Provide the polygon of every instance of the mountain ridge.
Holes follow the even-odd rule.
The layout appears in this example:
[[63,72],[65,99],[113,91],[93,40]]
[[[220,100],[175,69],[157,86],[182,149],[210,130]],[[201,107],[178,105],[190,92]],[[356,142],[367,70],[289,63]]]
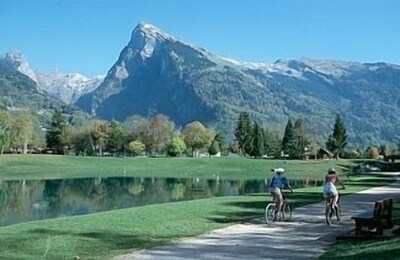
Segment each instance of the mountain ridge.
[[[131,39],[121,52],[118,59],[109,71],[103,82],[96,90],[83,96],[76,104],[92,114],[109,119],[115,118],[122,121],[131,115],[138,114],[146,117],[158,113],[166,114],[180,126],[194,120],[199,120],[221,129],[233,129],[239,112],[246,110],[258,121],[269,127],[282,129],[289,118],[306,117],[310,126],[314,120],[319,122],[320,134],[326,138],[330,130],[335,113],[343,114],[349,129],[349,139],[351,143],[358,144],[399,141],[398,128],[394,123],[399,123],[400,111],[397,107],[400,101],[400,65],[385,63],[365,63],[346,61],[319,60],[303,57],[297,60],[278,60],[273,63],[263,63],[245,62],[219,56],[194,45],[183,42],[154,26],[140,23],[133,30]],[[374,122],[381,122],[377,126]]]

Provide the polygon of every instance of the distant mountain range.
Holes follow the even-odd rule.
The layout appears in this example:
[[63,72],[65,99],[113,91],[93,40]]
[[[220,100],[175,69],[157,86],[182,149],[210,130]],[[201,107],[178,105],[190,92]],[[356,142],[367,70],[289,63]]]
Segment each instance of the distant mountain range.
[[54,98],[58,98],[67,104],[73,104],[81,96],[97,88],[102,81],[104,77],[103,75],[96,76],[92,78],[88,78],[78,73],[64,73],[57,71],[49,73],[33,70],[30,66],[24,55],[19,51],[13,51],[0,56],[0,64],[10,69],[14,69],[23,74],[29,77],[32,81],[36,83],[38,90]]
[[266,127],[283,129],[289,117],[293,118],[304,117],[307,121],[310,132],[324,139],[331,133],[336,112],[342,116],[346,125],[351,145],[381,144],[385,142],[392,143],[400,143],[400,66],[386,63],[360,63],[302,58],[295,60],[279,60],[273,63],[254,63],[237,61],[219,56],[194,45],[183,42],[148,23],[139,23],[133,30],[130,42],[123,49],[118,59],[108,72],[104,79],[100,77],[89,79],[79,74],[65,74],[51,75],[34,72],[35,77],[25,67],[18,69],[37,83],[39,91],[68,103],[72,103],[88,112],[101,118],[123,120],[132,115],[152,116],[158,113],[166,114],[181,127],[196,119],[231,134],[240,111],[248,111],[253,119],[260,121]]

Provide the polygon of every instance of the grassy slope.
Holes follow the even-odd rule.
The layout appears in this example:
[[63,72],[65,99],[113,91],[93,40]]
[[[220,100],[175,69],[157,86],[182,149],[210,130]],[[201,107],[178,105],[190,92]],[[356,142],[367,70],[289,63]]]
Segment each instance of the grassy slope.
[[353,163],[352,161],[342,160],[294,161],[270,160],[254,160],[242,158],[205,158],[199,159],[187,158],[110,158],[43,155],[0,155],[0,179],[8,180],[15,179],[45,179],[68,178],[104,176],[129,176],[144,177],[148,176],[155,177],[171,177],[182,178],[189,177],[212,178],[217,174],[223,179],[263,179],[266,175],[270,176],[270,168],[283,167],[287,170],[287,174],[289,178],[303,179],[301,178],[323,179],[324,174],[329,167],[335,167],[338,169],[344,169]]
[[[400,259],[400,234],[398,231],[396,236],[391,238],[366,240],[367,241],[345,241],[337,243],[330,247],[329,251],[320,258],[323,259],[335,259],[339,258],[344,259]],[[395,224],[400,225],[400,203],[396,203],[394,207],[393,217]]]
[[[115,255],[126,253],[135,249],[142,249],[165,244],[177,239],[198,235],[215,229],[262,216],[265,205],[271,199],[265,194],[256,194],[249,196],[223,197],[155,205],[99,213],[88,215],[41,221],[32,222],[4,227],[0,227],[0,255],[5,259],[71,259],[75,256],[79,256],[83,259],[108,259]],[[295,207],[321,200],[321,187],[298,189],[289,199]],[[346,184],[346,193],[358,191],[379,184],[385,184],[388,180],[375,177],[363,177],[361,178],[353,178],[351,183]]]

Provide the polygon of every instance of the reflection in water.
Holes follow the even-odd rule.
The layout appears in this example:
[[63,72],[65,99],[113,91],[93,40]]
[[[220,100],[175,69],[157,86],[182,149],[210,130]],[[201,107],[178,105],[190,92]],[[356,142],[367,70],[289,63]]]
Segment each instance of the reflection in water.
[[[140,206],[150,204],[184,200],[191,200],[219,196],[233,196],[253,193],[266,192],[265,180],[221,180],[217,179],[203,180],[196,178],[192,179],[158,178],[136,178],[122,177],[120,178],[90,178],[76,179],[44,180],[0,181],[0,226],[29,221],[33,220],[85,214],[122,208]],[[321,186],[321,181],[305,180],[298,180],[291,183],[294,188],[308,186]]]

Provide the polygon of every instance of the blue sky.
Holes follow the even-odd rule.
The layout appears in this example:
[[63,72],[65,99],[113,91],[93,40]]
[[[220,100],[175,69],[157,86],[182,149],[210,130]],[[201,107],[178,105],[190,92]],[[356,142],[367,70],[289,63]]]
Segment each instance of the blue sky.
[[304,56],[314,58],[374,62],[381,61],[400,64],[400,0],[379,0],[375,1],[361,0],[334,1],[312,0],[275,0],[126,0],[1,0],[0,5],[0,53],[18,49],[25,54],[33,68],[48,71],[56,69],[65,72],[80,72],[86,75],[105,74],[116,61],[121,50],[129,41],[132,30],[140,20],[149,22],[182,40],[204,48],[219,55],[246,61],[262,61],[273,62],[278,59],[294,59]]

